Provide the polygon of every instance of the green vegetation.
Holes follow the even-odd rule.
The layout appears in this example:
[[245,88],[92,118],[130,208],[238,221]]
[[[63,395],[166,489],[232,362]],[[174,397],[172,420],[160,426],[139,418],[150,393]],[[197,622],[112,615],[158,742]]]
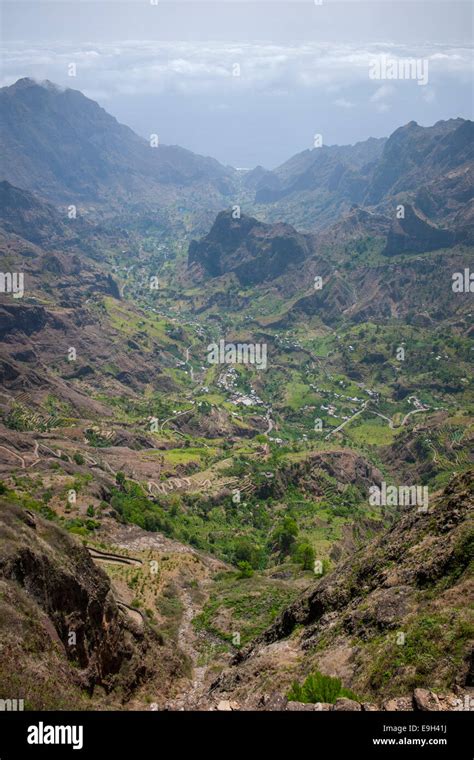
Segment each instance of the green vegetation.
[[359,698],[350,690],[343,687],[340,679],[324,675],[317,670],[314,674],[310,674],[301,685],[295,681],[287,695],[288,701],[296,701],[304,703],[327,703],[334,704],[339,697],[344,697],[357,701]]
[[[397,645],[393,634],[374,638],[369,645],[373,664],[369,673],[369,685],[373,689],[395,694],[402,689],[407,690],[417,687],[446,688],[452,684],[469,650],[469,646],[474,634],[474,626],[469,608],[453,609],[448,608],[440,612],[428,612],[413,619],[408,626],[403,645]],[[449,658],[445,658],[444,652],[450,652]]]
[[[211,499],[206,500],[195,494],[171,494],[152,497],[137,483],[127,480],[123,472],[117,472],[116,477],[117,487],[112,491],[110,503],[121,521],[138,525],[146,530],[163,532],[171,537],[217,556],[241,568],[241,572],[260,570],[290,561],[291,574],[313,571],[315,560],[320,561],[324,573],[328,567],[329,553],[335,541],[341,538],[343,525],[359,522],[364,516],[373,515],[367,504],[363,502],[356,488],[350,487],[342,494],[332,493],[330,479],[323,475],[322,480],[328,487],[328,497],[316,501],[306,499],[293,487],[288,487],[285,502],[270,496],[258,500],[257,494],[249,496],[247,501],[236,502],[230,497],[225,497],[217,504]],[[263,489],[266,483],[258,466],[253,462],[256,482],[262,481]],[[234,467],[240,468],[237,460]]]
[[312,570],[314,566],[315,558],[315,553],[313,547],[308,543],[302,543],[297,546],[295,553],[295,559],[301,566],[303,570]]
[[163,531],[169,534],[173,534],[173,527],[162,508],[157,503],[146,496],[142,488],[137,484],[131,481],[126,481],[122,473],[117,473],[118,484],[124,490],[114,489],[110,501],[111,505],[116,511],[120,519],[126,522],[138,525],[146,530],[153,531]]
[[254,575],[254,571],[250,563],[246,561],[238,562],[237,566],[239,570],[238,577],[239,579],[250,578]]
[[[232,646],[244,646],[271,624],[284,608],[298,596],[300,590],[290,584],[255,573],[250,584],[247,577],[242,578],[241,573],[226,572],[215,577],[210,596],[199,615],[194,618],[193,624],[198,631],[204,631],[226,643],[232,650]],[[237,644],[235,633],[239,635]]]
[[31,431],[46,432],[54,428],[62,426],[66,423],[66,419],[60,415],[56,409],[47,408],[43,413],[37,410],[33,411],[24,404],[19,402],[14,402],[8,412],[3,417],[3,421],[6,427],[10,429],[22,432]]

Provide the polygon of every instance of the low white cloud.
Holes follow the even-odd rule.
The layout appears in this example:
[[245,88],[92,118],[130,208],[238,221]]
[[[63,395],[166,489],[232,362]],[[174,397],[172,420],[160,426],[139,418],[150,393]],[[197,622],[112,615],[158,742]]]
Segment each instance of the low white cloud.
[[[104,92],[108,98],[114,94],[155,94],[159,92],[208,92],[213,90],[218,94],[227,90],[232,79],[238,80],[241,92],[268,90],[283,97],[295,87],[336,92],[355,84],[368,82],[369,63],[374,56],[386,53],[392,58],[428,58],[430,62],[430,81],[438,75],[448,76],[471,71],[471,52],[463,47],[446,49],[433,45],[414,50],[409,47],[384,42],[362,46],[321,43],[294,44],[210,42],[202,43],[130,40],[99,44],[37,44],[33,47],[20,43],[4,44],[2,84],[11,84],[19,75],[50,80],[86,91]],[[387,100],[383,85],[371,99],[374,104]],[[77,76],[68,78],[68,66],[71,62],[76,64]],[[235,64],[240,65],[240,77],[232,77]],[[340,107],[349,100],[342,96],[334,103]]]

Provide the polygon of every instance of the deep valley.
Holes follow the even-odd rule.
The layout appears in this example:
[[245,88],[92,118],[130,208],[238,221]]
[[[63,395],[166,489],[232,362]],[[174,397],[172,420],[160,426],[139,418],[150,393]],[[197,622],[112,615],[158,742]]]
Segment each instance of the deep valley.
[[[24,79],[0,90],[1,122],[0,242],[2,261],[0,305],[0,699],[22,698],[31,710],[460,710],[474,699],[473,642],[473,440],[472,329],[474,254],[473,203],[474,123],[457,117],[424,128],[411,121],[386,138],[304,151],[274,170],[237,170],[172,145],[153,147],[80,92]],[[392,486],[399,497],[371,500],[370,494]],[[23,292],[13,289],[13,273],[23,274]],[[426,489],[427,504],[417,500],[416,489]],[[211,345],[224,347],[211,361]]]

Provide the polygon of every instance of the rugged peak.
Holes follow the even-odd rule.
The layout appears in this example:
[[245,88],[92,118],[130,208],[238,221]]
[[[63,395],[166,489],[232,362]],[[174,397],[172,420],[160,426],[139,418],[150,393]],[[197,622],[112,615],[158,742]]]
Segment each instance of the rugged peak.
[[309,236],[301,235],[290,225],[282,223],[265,224],[254,218],[246,215],[235,218],[232,209],[219,213],[208,235],[198,241],[191,241],[188,254],[188,265],[197,264],[206,275],[214,277],[233,272],[242,284],[251,284],[273,279],[281,275],[292,265],[302,261],[311,253],[311,240]]
[[24,77],[19,79],[11,85],[0,88],[0,91],[5,91],[11,94],[14,94],[20,91],[35,88],[48,91],[54,93],[59,93],[63,92],[68,88],[64,88],[48,80],[38,81],[28,77]]
[[3,90],[11,91],[23,89],[33,86],[37,86],[38,83],[34,80],[28,77],[24,77],[19,79],[11,85],[0,88]]
[[215,241],[226,245],[229,249],[234,248],[239,245],[245,238],[251,232],[258,229],[264,231],[269,226],[248,215],[242,214],[236,218],[232,209],[220,212],[217,216],[206,238],[210,242]]

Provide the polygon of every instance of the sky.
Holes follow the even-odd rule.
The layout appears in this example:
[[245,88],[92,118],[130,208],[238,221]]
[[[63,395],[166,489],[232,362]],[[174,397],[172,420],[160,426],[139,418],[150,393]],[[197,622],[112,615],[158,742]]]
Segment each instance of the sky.
[[[78,89],[145,138],[157,133],[162,144],[177,144],[235,167],[251,168],[259,164],[272,169],[296,153],[314,145],[314,135],[321,135],[324,144],[345,144],[387,135],[413,119],[425,127],[443,118],[473,118],[472,64],[473,8],[471,2],[406,0],[366,2],[359,0],[293,0],[287,3],[270,0],[202,2],[198,0],[102,0],[56,0],[51,2],[16,0],[0,3],[2,48],[0,86],[6,86],[25,76]],[[403,64],[409,60],[415,61],[408,74]]]

